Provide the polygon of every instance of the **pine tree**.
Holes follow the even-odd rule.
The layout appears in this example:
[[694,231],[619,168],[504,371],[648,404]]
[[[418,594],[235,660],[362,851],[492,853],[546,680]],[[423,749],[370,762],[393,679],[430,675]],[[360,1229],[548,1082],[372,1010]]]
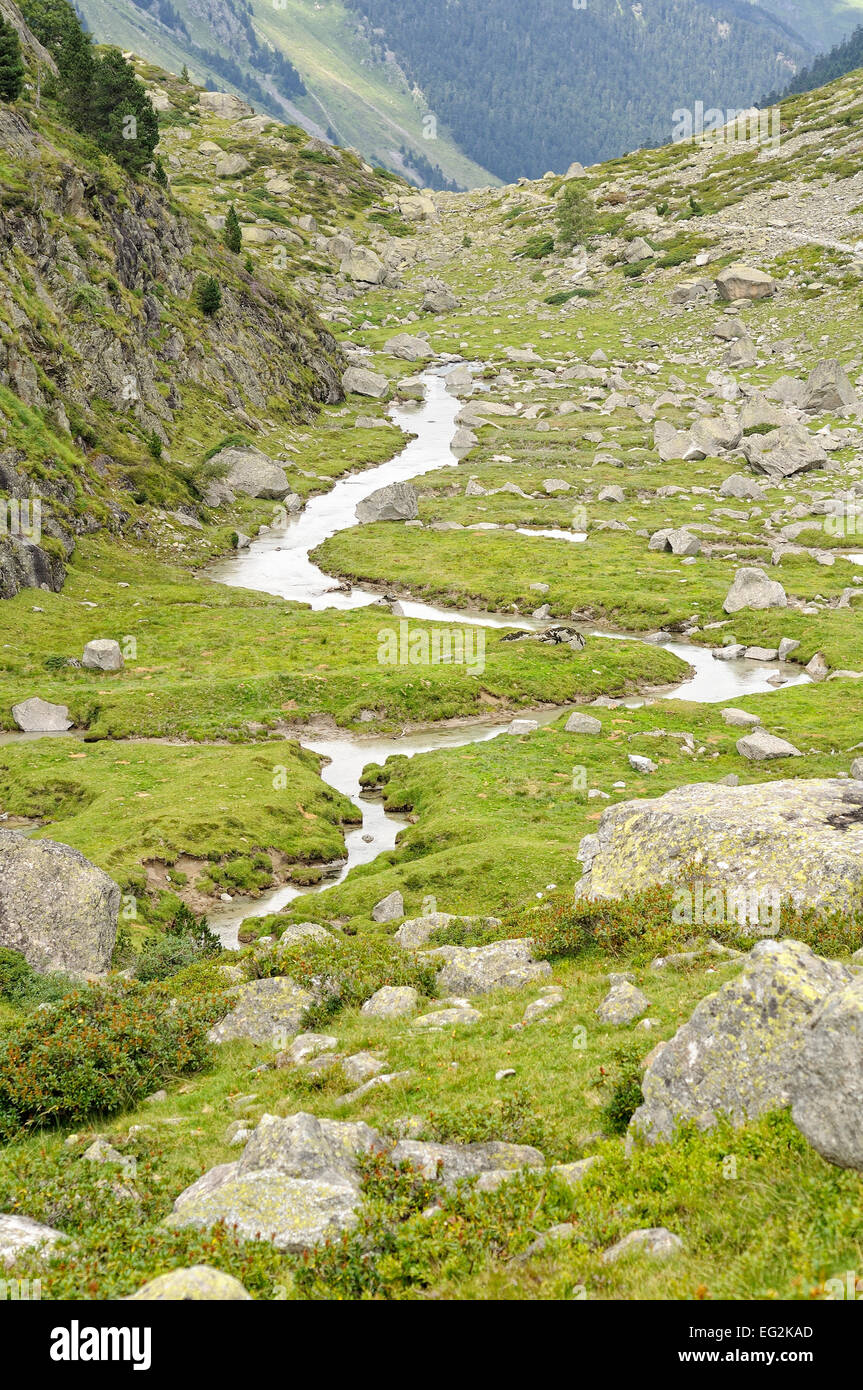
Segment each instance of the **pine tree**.
[[231,205],[226,216],[223,237],[226,247],[235,254],[239,253],[242,245],[242,236],[239,222],[234,205]]
[[181,71],[180,77],[182,82],[188,84],[190,80],[187,66],[184,64]]
[[215,315],[221,307],[222,299],[221,289],[218,280],[211,276],[200,276],[196,284],[195,293],[195,299],[199,309],[207,318]]
[[12,25],[7,23],[0,16],[0,100],[14,102],[20,95],[23,87],[24,69],[21,59],[20,39],[17,32]]

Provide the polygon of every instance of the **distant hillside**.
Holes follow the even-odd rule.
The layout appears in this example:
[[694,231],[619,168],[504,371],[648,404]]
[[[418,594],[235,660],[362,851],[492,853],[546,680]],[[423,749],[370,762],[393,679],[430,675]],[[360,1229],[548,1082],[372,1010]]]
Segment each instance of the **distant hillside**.
[[352,9],[367,18],[369,39],[381,53],[394,52],[468,154],[506,180],[564,170],[574,158],[589,163],[672,138],[671,114],[676,108],[748,106],[762,92],[793,75],[812,52],[789,26],[742,0],[648,0],[623,6],[616,0],[593,0],[583,9],[548,0],[451,0],[445,5],[417,5],[414,0],[346,0]]
[[818,52],[825,52],[832,46],[844,40],[863,19],[863,0],[753,0],[767,13],[791,26]]
[[828,53],[818,58],[809,66],[800,72],[782,92],[782,97],[808,92],[832,82],[848,73],[863,67],[863,25],[860,25],[844,43],[837,45]]
[[368,40],[362,22],[338,0],[213,0],[78,0],[78,8],[98,42],[117,44],[178,75],[185,64],[194,82],[238,95],[260,110],[302,125],[310,134],[360,151],[371,162],[401,174],[417,185],[439,188],[470,187],[495,181],[488,171],[463,154],[440,121],[434,140],[429,140],[423,123],[429,104],[392,56],[378,51]]

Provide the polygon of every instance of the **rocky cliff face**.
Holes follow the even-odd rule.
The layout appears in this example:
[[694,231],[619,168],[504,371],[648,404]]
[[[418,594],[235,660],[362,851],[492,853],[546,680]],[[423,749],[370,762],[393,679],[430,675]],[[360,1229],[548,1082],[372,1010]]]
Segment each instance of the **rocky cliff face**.
[[[133,507],[154,504],[193,505],[201,499],[193,475],[203,456],[177,439],[200,421],[225,433],[263,428],[263,419],[311,420],[319,404],[339,401],[343,366],[335,341],[288,278],[247,271],[245,259],[230,254],[217,236],[153,179],[134,181],[62,124],[49,87],[39,108],[26,96],[14,107],[0,105],[0,451],[0,498],[41,498],[45,531],[60,547],[35,555],[31,538],[0,524],[0,595],[35,583],[54,588],[62,582],[61,552],[69,553],[75,535],[101,526],[122,526]],[[202,273],[218,278],[223,299],[217,316],[207,318],[194,303],[195,283]],[[31,70],[41,51],[15,11]],[[9,0],[0,0],[2,12],[11,18]]]

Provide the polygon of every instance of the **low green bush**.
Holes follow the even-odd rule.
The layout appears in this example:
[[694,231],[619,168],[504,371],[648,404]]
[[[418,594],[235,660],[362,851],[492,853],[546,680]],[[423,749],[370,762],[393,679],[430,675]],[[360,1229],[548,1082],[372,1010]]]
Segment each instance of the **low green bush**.
[[332,943],[308,939],[273,949],[250,960],[249,969],[256,978],[288,976],[299,984],[315,990],[319,1000],[304,1012],[303,1027],[310,1029],[321,1027],[344,1008],[358,1007],[383,986],[412,986],[428,998],[436,994],[436,972],[433,965],[421,963],[390,938],[370,932],[352,937],[348,946],[334,937]]
[[5,1033],[0,1044],[0,1142],[7,1142],[20,1131],[55,1124],[77,1124],[92,1115],[107,1115],[127,1108],[171,1077],[200,1069],[208,1059],[207,1032],[228,1007],[215,998],[176,1003],[161,987],[119,982],[106,987],[88,987],[69,994],[58,1003]]

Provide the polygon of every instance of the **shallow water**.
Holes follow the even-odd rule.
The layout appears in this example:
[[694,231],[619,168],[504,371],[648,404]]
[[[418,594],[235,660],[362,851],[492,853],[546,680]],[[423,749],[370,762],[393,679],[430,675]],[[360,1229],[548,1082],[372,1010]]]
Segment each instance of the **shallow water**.
[[[351,609],[382,602],[378,592],[357,586],[349,593],[333,588],[338,582],[309,561],[309,552],[338,531],[357,525],[355,509],[360,500],[387,484],[459,464],[450,447],[461,402],[445,390],[444,369],[423,373],[427,396],[422,405],[393,408],[390,416],[402,429],[416,435],[395,459],[338,482],[329,493],[312,499],[301,514],[289,520],[287,529],[264,536],[245,550],[208,568],[210,577],[234,587],[257,589],[310,605],[313,609]],[[238,928],[245,919],[273,914],[298,896],[319,891],[342,881],[353,868],[393,849],[407,818],[385,811],[379,797],[361,794],[360,778],[365,765],[399,754],[408,756],[487,741],[503,734],[511,721],[507,720],[385,738],[345,735],[330,739],[300,736],[301,745],[330,759],[322,774],[325,781],[345,794],[362,812],[364,823],[346,834],[346,860],[315,889],[284,886],[253,900],[236,900],[211,912],[210,921],[226,946],[236,946]],[[807,682],[809,678],[777,663],[717,661],[708,649],[676,640],[660,644],[686,661],[695,674],[663,693],[664,697],[713,703],[774,690],[767,677],[781,670],[787,685]],[[447,609],[406,599],[399,601],[405,617],[451,625],[460,623],[493,628],[543,629],[545,622],[516,615]],[[579,543],[587,537],[582,533],[516,527],[518,533]],[[528,714],[542,725],[556,721],[566,710],[556,709]],[[632,634],[598,631],[596,636],[643,641]],[[637,698],[624,703],[634,706],[644,702]]]

